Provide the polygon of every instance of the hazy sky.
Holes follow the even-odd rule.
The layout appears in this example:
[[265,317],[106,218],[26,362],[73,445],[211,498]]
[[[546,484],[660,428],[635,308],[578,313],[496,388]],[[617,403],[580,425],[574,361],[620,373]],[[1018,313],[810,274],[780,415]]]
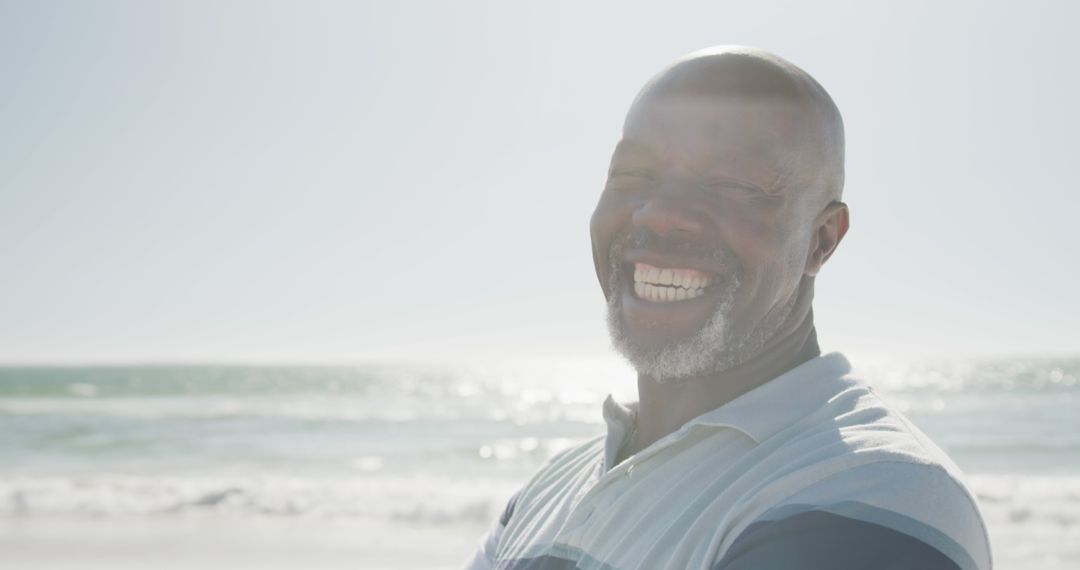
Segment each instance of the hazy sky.
[[853,228],[817,281],[816,317],[823,349],[870,352],[999,353],[1080,353],[1080,212],[1076,168],[1080,155],[1080,39],[1076,4],[1025,2],[1006,9],[987,2],[396,2],[0,2],[0,362],[201,360],[295,361],[604,354],[608,349],[603,299],[592,268],[588,225],[627,106],[642,82],[684,52],[721,43],[756,45],[783,55],[818,78],[838,103],[847,126],[847,199]]

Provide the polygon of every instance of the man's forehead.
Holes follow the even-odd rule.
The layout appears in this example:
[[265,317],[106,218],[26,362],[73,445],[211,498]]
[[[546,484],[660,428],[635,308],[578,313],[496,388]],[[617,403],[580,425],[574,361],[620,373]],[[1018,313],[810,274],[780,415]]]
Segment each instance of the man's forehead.
[[778,137],[790,138],[804,133],[807,125],[806,106],[786,98],[759,98],[751,99],[740,97],[665,96],[656,98],[646,98],[636,101],[627,116],[624,126],[624,134],[657,134],[673,136],[717,138],[736,136],[756,139]]

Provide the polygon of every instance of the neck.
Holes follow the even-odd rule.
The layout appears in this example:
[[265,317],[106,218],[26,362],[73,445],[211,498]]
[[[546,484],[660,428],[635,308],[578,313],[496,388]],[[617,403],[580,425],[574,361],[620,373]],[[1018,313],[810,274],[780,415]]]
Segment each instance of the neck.
[[654,379],[638,374],[639,404],[636,433],[633,441],[627,443],[620,455],[620,459],[636,453],[686,424],[689,420],[715,409],[820,354],[809,299],[797,303],[787,324],[760,353],[746,362],[728,370],[687,378],[674,383],[658,383]]

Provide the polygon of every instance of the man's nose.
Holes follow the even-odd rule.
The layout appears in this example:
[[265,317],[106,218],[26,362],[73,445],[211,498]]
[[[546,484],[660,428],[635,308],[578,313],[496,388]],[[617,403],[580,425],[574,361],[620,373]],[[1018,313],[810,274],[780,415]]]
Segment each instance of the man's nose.
[[684,233],[698,235],[703,232],[703,224],[700,218],[701,214],[692,208],[683,201],[671,196],[657,196],[638,207],[632,217],[632,221],[635,226],[647,228],[657,235],[663,237],[678,233]]

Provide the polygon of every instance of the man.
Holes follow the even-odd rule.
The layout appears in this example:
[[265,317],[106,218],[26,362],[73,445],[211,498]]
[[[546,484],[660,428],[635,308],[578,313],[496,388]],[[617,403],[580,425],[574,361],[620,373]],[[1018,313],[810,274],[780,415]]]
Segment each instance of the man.
[[690,54],[661,72],[644,86],[629,110],[591,226],[595,268],[608,304],[608,319],[614,345],[638,371],[639,402],[623,405],[608,397],[603,406],[608,433],[556,455],[516,493],[483,542],[469,568],[538,569],[965,569],[990,569],[989,543],[976,501],[953,462],[902,415],[882,401],[868,385],[849,376],[850,366],[841,354],[820,355],[811,308],[815,277],[848,231],[849,212],[842,200],[844,139],[841,116],[827,92],[805,72],[777,56],[753,48],[720,47]]

